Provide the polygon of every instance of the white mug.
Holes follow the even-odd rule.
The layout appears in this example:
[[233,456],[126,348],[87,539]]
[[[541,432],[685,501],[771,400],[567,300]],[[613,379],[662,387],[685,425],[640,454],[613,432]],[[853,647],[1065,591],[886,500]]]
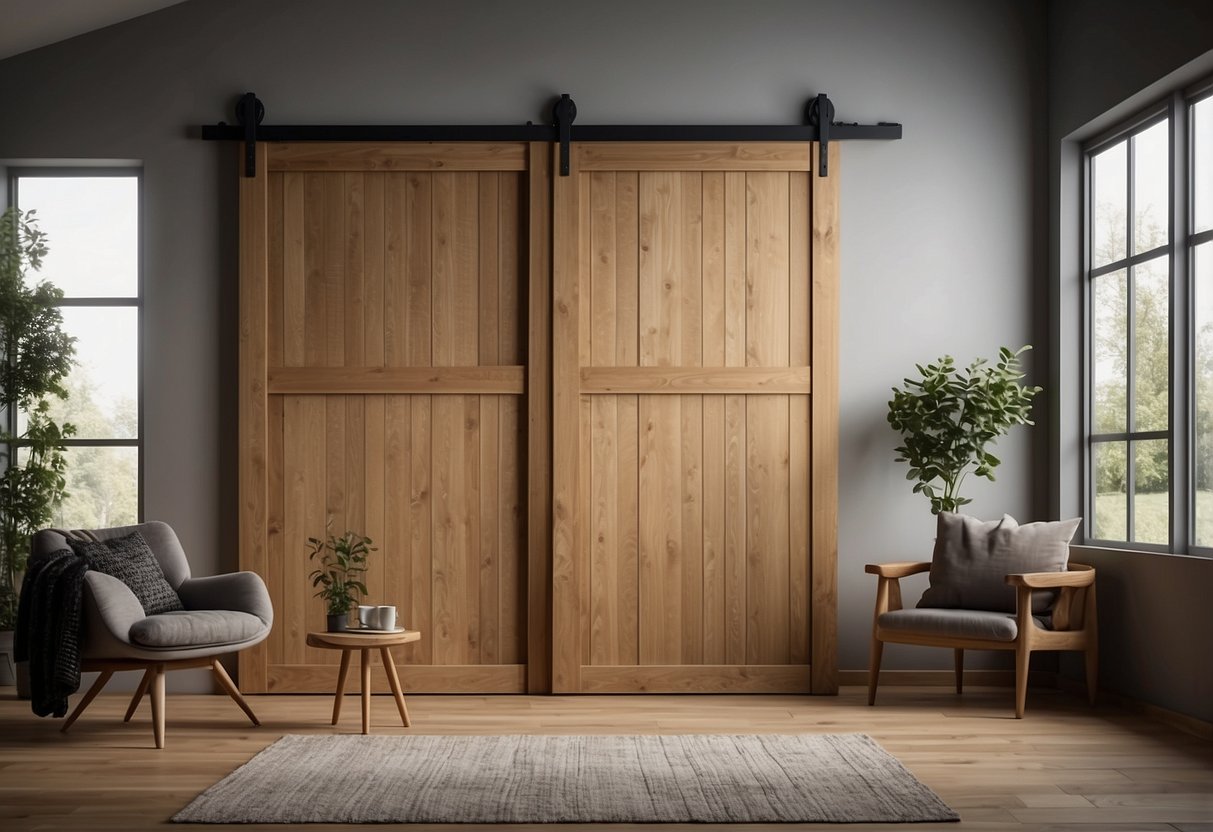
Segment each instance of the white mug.
[[392,630],[396,628],[397,611],[395,606],[381,605],[376,608],[377,614],[377,629],[386,630]]
[[359,605],[357,609],[359,628],[378,629],[377,623],[378,619],[377,613],[378,607],[371,605]]

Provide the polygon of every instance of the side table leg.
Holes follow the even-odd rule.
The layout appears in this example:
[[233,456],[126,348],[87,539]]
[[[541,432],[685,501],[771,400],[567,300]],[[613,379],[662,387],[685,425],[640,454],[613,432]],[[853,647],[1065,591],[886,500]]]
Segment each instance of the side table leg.
[[341,710],[344,691],[349,669],[351,658],[351,650],[343,649],[342,654],[337,684],[331,724],[337,725]]
[[370,734],[371,675],[371,665],[370,648],[360,648],[361,674],[362,714],[362,734]]
[[381,656],[388,678],[404,727],[410,727],[411,724],[397,672],[392,655],[388,647],[380,648]]

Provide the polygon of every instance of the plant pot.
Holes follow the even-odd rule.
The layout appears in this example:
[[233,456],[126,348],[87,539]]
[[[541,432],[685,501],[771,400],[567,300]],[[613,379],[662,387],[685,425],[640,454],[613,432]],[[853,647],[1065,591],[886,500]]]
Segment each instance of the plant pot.
[[340,614],[327,614],[327,632],[344,632],[348,630],[348,613]]

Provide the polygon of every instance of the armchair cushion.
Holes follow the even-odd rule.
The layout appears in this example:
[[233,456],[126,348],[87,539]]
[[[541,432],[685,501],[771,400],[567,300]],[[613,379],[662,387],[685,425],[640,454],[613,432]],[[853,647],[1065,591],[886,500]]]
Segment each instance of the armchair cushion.
[[[1015,614],[975,610],[926,608],[897,610],[881,614],[877,625],[884,630],[918,633],[928,635],[1013,642],[1019,633]],[[1037,617],[1036,623],[1044,629],[1046,623]]]
[[[922,607],[1015,613],[1015,591],[1004,579],[1010,573],[1066,571],[1069,552],[1069,542],[1082,519],[1032,523],[1020,525],[1009,514],[996,521],[983,521],[964,515],[942,512],[938,516],[936,541],[930,571],[930,585],[917,606]],[[1045,612],[1052,602],[1054,592],[1033,593],[1033,612]]]
[[129,587],[139,601],[146,616],[183,609],[180,599],[167,580],[155,556],[140,532],[136,531],[126,536],[99,541],[66,539],[74,552],[88,561],[91,568],[117,578]]
[[255,615],[243,612],[223,610],[202,610],[198,611],[177,611],[149,616],[134,623],[130,629],[130,642],[152,648],[188,648],[236,643],[247,641],[262,632],[266,627],[265,623]]

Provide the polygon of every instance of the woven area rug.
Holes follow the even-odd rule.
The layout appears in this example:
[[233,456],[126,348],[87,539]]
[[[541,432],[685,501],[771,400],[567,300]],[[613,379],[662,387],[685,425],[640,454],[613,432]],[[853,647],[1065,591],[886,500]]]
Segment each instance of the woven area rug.
[[839,735],[525,736],[285,736],[194,800],[172,819],[177,822],[228,823],[423,823],[910,822],[959,820],[958,815],[866,734]]

